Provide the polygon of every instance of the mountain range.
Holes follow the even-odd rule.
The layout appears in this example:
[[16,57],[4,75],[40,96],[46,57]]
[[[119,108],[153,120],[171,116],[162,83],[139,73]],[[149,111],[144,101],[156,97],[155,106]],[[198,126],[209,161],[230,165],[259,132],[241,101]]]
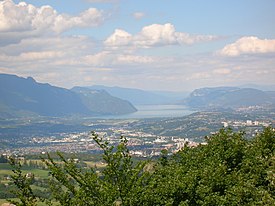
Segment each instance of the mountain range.
[[104,90],[96,90],[83,87],[75,87],[70,90],[78,94],[82,102],[88,109],[94,113],[97,113],[101,115],[118,115],[130,113],[138,111],[134,108],[134,107],[129,101],[120,99],[120,98],[111,95],[107,92]]
[[247,84],[239,86],[241,88],[252,88],[264,91],[275,91],[275,84],[265,85],[250,84]]
[[85,116],[118,115],[126,114],[138,111],[133,105],[141,105],[149,104],[153,105],[160,104],[182,104],[194,110],[206,110],[215,108],[228,109],[235,109],[243,107],[258,106],[266,108],[275,107],[275,91],[264,91],[253,88],[231,87],[208,87],[197,89],[191,92],[188,97],[186,92],[143,91],[145,90],[117,87],[110,87],[98,85],[87,87],[74,87],[71,89],[67,89],[46,84],[36,82],[32,77],[24,78],[8,74],[0,74],[0,119],[12,117],[29,116],[38,115],[55,117],[76,115]]
[[49,84],[44,84],[36,82],[32,77],[24,78],[14,75],[4,74],[0,74],[0,94],[1,98],[0,103],[0,117],[4,118],[30,115],[53,116],[55,117],[73,115],[85,115],[89,116],[104,115],[111,115],[131,113],[137,111],[135,107],[131,103],[112,96],[105,91],[94,91],[87,89],[76,89],[70,90],[63,88],[53,86]]
[[202,88],[194,90],[187,98],[182,101],[182,105],[183,104],[192,108],[202,109],[217,108],[229,108],[234,109],[244,107],[256,106],[265,107],[274,106],[275,102],[275,92],[270,91],[270,92],[257,89],[250,88],[228,87],[214,87],[212,88]]
[[176,104],[182,100],[183,98],[188,96],[189,92],[183,92],[161,91],[147,91],[139,89],[129,88],[125,88],[114,86],[116,87],[111,87],[100,85],[93,85],[95,86],[86,87],[95,90],[104,90],[116,97],[130,101],[133,105],[151,105],[172,104]]

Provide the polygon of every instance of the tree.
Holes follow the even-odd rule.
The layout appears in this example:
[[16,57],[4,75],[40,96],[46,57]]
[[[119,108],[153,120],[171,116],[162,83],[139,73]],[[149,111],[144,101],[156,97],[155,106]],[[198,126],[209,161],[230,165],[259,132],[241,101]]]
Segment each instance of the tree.
[[275,200],[274,189],[274,147],[275,131],[271,128],[266,128],[263,132],[257,135],[257,137],[248,142],[243,132],[236,133],[229,129],[222,129],[216,134],[210,136],[207,141],[207,145],[201,145],[195,148],[185,148],[166,161],[166,164],[159,164],[147,188],[145,199],[152,205],[218,205],[274,205]]
[[[107,166],[98,174],[94,169],[80,168],[73,159],[65,159],[62,154],[58,153],[61,163],[56,163],[49,154],[42,159],[50,171],[52,178],[49,185],[51,193],[51,198],[48,204],[52,201],[57,202],[61,205],[117,205],[130,206],[141,205],[147,206],[155,205],[188,206],[203,205],[215,206],[224,205],[274,205],[275,199],[275,178],[274,174],[275,168],[275,131],[271,128],[266,128],[252,140],[246,140],[243,132],[234,132],[230,129],[223,129],[207,138],[207,144],[192,148],[186,146],[180,151],[172,156],[168,156],[166,151],[162,151],[162,156],[155,162],[141,161],[134,165],[127,146],[127,138],[121,137],[119,144],[115,147],[104,141],[95,133],[90,133],[93,139],[103,151],[102,157]],[[11,162],[15,167],[14,183],[19,189],[17,195],[21,201],[16,205],[36,205],[38,199],[33,193],[30,186],[30,182],[22,173],[20,165],[16,167],[16,162]]]
[[13,170],[12,170],[14,174],[11,177],[17,189],[13,191],[13,192],[19,200],[20,201],[12,200],[8,200],[13,204],[14,204],[18,206],[35,206],[37,202],[37,198],[34,194],[31,188],[32,178],[30,178],[25,174],[23,174],[21,167],[22,167],[21,163],[15,159],[14,158],[10,158],[9,161],[12,166],[13,166]]
[[57,164],[49,155],[45,158],[43,160],[51,172],[53,178],[50,185],[51,190],[55,201],[57,201],[62,205],[110,205],[114,204],[129,205],[138,205],[139,199],[139,195],[143,190],[143,186],[148,180],[149,173],[142,171],[147,162],[139,162],[138,164],[134,165],[128,149],[127,148],[127,138],[121,137],[120,142],[117,147],[111,146],[110,147],[107,141],[102,141],[96,133],[91,133],[94,140],[103,151],[103,159],[107,164],[107,165],[100,174],[96,173],[94,169],[86,169],[78,168],[73,160],[66,160],[59,152],[58,154],[63,164]]

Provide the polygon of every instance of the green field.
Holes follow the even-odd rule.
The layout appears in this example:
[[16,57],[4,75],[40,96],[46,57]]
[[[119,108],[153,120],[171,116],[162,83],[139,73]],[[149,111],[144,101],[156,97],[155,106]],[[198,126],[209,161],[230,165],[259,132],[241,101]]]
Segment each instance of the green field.
[[[43,179],[48,177],[48,171],[46,170],[38,169],[34,169],[23,167],[22,166],[22,170],[25,174],[26,173],[30,172],[34,174],[35,177],[43,178]],[[2,180],[4,176],[10,175],[9,176],[13,174],[12,168],[13,169],[8,163],[0,163],[0,180]]]
[[[2,189],[5,188],[4,186],[3,188],[4,183],[6,185],[6,189],[8,191],[10,191],[12,183],[12,180],[9,178],[12,174],[13,176],[13,167],[7,163],[0,163],[0,184],[2,185],[1,187]],[[31,173],[34,175],[35,179],[47,179],[48,177],[49,171],[41,169],[36,168],[32,168],[28,166],[23,166],[22,169],[23,174]],[[7,197],[5,194],[1,193],[0,202],[0,206],[4,203],[5,203],[9,202],[4,198]],[[44,191],[45,189],[45,188],[34,185],[32,185],[32,189],[37,190]],[[3,190],[2,192],[4,192]],[[11,192],[7,192],[9,193]],[[3,195],[5,196],[2,196]]]

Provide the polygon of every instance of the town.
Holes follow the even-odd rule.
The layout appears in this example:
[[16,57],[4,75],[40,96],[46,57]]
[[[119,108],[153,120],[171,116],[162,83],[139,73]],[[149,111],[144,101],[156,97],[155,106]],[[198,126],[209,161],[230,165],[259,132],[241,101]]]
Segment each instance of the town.
[[[246,115],[222,113],[218,112],[199,112],[184,117],[176,118],[145,119],[139,120],[86,120],[80,124],[87,126],[80,131],[72,132],[73,131],[49,133],[37,134],[34,132],[32,136],[26,136],[18,138],[13,142],[8,139],[3,138],[4,134],[1,134],[2,142],[7,142],[0,147],[0,153],[10,155],[15,154],[19,155],[34,154],[59,151],[67,153],[85,153],[96,154],[101,152],[100,149],[92,138],[91,131],[94,131],[102,140],[107,141],[111,145],[117,145],[122,135],[128,139],[128,146],[132,155],[140,157],[147,157],[158,156],[164,149],[168,151],[168,154],[172,154],[182,149],[184,146],[195,147],[201,144],[206,144],[205,137],[215,133],[222,128],[230,128],[236,131],[244,131],[248,137],[253,137],[265,127],[274,126],[274,118],[270,116],[255,117]],[[9,146],[2,146],[8,143],[9,141]]]

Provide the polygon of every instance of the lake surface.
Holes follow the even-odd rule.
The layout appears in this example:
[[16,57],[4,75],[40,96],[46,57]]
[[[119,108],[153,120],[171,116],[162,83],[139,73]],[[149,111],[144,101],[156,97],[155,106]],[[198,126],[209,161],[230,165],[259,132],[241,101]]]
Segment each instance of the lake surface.
[[120,115],[112,116],[114,115],[101,117],[99,118],[110,119],[134,119],[151,118],[170,117],[176,117],[185,116],[195,112],[195,111],[188,110],[185,106],[181,105],[138,105],[134,106],[139,110],[137,112],[125,115]]

